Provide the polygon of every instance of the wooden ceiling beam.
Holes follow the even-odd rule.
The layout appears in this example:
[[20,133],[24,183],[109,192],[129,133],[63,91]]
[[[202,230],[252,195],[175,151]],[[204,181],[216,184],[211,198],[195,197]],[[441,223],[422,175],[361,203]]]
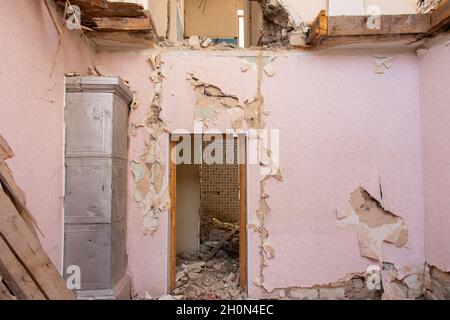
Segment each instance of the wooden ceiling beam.
[[[439,7],[430,13],[424,14],[382,15],[377,22],[376,18],[372,22],[371,16],[326,16],[326,11],[321,11],[310,27],[310,31],[307,37],[306,46],[316,48],[343,45],[354,43],[388,42],[404,40],[410,42],[432,36],[437,32],[447,31],[450,27],[450,0],[445,0]],[[379,27],[370,28],[371,22],[375,25],[379,21]]]

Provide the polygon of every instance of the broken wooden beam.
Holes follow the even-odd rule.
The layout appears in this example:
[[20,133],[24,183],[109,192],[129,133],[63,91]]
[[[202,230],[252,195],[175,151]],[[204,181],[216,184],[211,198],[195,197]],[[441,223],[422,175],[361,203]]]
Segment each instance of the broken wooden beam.
[[222,238],[222,239],[211,251],[202,258],[203,261],[206,262],[208,261],[215,256],[220,249],[224,246],[226,242],[230,240],[234,235],[235,234],[239,231],[239,227],[237,227],[234,229]]
[[429,31],[429,33],[433,33],[441,31],[445,31],[449,29],[450,23],[450,0],[444,0],[440,5],[439,7],[438,7],[430,13],[431,17],[431,27]]
[[[60,300],[74,299],[74,295],[67,287],[66,283],[57,270],[42,247],[36,235],[30,229],[30,228],[21,217],[19,213],[9,197],[3,190],[0,190],[0,236],[4,242],[3,246],[0,246],[0,256],[2,256],[2,263],[10,262],[11,254],[21,263],[30,277],[39,289],[45,299]],[[0,276],[5,277],[3,273]]]
[[0,301],[12,300],[16,300],[16,297],[14,296],[13,295],[2,281],[2,279],[0,276]]
[[92,28],[97,31],[113,31],[111,32],[118,31],[153,31],[151,20],[150,19],[132,18],[111,18],[105,17],[103,18],[93,18],[92,21],[96,26]]
[[[428,32],[430,25],[430,15],[426,14],[406,14],[404,15],[383,15],[378,18],[373,18],[373,27],[371,23],[371,16],[332,16],[328,17],[328,31],[327,36],[331,37],[334,36],[372,35],[392,35],[415,34],[422,34]],[[379,18],[379,22],[375,20]]]
[[0,185],[2,185],[4,190],[10,197],[16,208],[20,214],[23,220],[28,224],[32,231],[32,232],[36,233],[35,228],[39,230],[37,226],[36,222],[31,213],[27,207],[26,203],[25,194],[17,184],[14,179],[12,173],[10,169],[4,160],[0,156]]
[[322,9],[312,24],[306,42],[307,45],[315,45],[319,44],[324,37],[328,34],[328,19],[326,15],[326,11]]
[[439,32],[448,30],[450,26],[450,0],[445,0],[438,8],[430,13],[424,14],[411,14],[391,15],[369,16],[327,16],[323,9],[314,21],[310,26],[310,30],[306,40],[306,45],[310,47],[329,47],[354,43],[359,43],[403,41],[411,43]]
[[12,298],[34,300],[53,299],[57,300],[74,298],[72,291],[68,289],[66,283],[43,249],[36,233],[36,224],[25,203],[25,195],[16,183],[10,170],[4,159],[8,158],[13,154],[11,149],[3,137],[0,137],[0,300]]
[[3,279],[3,281],[19,300],[45,300],[45,297],[28,273],[26,269],[14,255],[4,240],[0,236],[0,273]]

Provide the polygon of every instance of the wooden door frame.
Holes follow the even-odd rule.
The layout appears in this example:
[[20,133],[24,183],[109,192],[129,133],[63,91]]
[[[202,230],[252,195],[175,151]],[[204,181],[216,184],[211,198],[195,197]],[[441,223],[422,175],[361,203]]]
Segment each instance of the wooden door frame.
[[[169,234],[168,275],[169,291],[174,290],[176,285],[176,261],[177,257],[176,250],[176,198],[177,200],[176,187],[177,166],[172,160],[172,154],[177,144],[177,141],[172,141],[172,135],[169,133],[169,183],[171,203],[169,215]],[[248,186],[247,181],[247,134],[244,140],[245,164],[239,164],[240,194],[240,213],[239,254],[240,276],[240,287],[247,290],[247,265],[248,261],[247,256],[247,190]],[[193,138],[195,134],[191,134],[191,138]]]

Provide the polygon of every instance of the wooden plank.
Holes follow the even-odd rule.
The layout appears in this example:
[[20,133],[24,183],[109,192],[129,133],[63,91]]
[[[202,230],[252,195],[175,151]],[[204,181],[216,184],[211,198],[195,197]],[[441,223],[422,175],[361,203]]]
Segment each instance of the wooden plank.
[[[72,0],[70,4],[79,6],[81,11],[82,16],[86,15],[90,17],[145,17],[145,11],[143,6],[139,4],[134,3],[118,2],[108,2],[102,0],[98,0],[97,4],[84,0]],[[57,0],[61,6],[65,6],[66,0]],[[105,5],[101,5],[102,2],[105,2]]]
[[74,299],[74,295],[67,287],[65,282],[43,249],[38,239],[21,217],[11,200],[3,191],[0,191],[0,206],[1,210],[0,219],[0,234],[21,264],[25,266],[30,276],[47,299],[63,300],[70,299]]
[[172,137],[170,135],[170,159],[169,157],[170,165],[169,177],[170,179],[169,184],[171,201],[170,214],[170,242],[169,265],[169,284],[170,290],[174,290],[176,285],[176,262],[177,258],[176,245],[176,189],[176,170],[177,172],[176,163],[172,159],[172,154],[175,150],[177,143],[176,141],[172,141]]
[[16,258],[4,240],[0,236],[0,274],[6,284],[18,299],[27,300],[44,300],[46,299],[40,290],[21,263]]
[[0,301],[11,300],[16,300],[16,299],[8,289],[2,281],[1,276],[0,278]]
[[311,28],[308,36],[306,40],[306,44],[309,45],[316,45],[327,35],[328,31],[328,21],[325,10],[321,10],[311,26]]
[[236,227],[222,238],[218,244],[207,254],[201,259],[205,262],[206,262],[213,258],[217,253],[225,244],[228,241],[234,236],[234,234],[238,232],[239,228]]
[[328,36],[342,36],[365,35],[379,35],[420,34],[427,33],[430,27],[431,19],[430,14],[407,14],[403,15],[384,15],[380,16],[380,28],[369,28],[368,23],[370,16],[328,16]]
[[450,0],[444,0],[439,7],[435,10],[431,12],[431,26],[430,33],[433,33],[438,31],[443,30],[449,29],[450,21]]
[[8,143],[6,141],[0,133],[0,158],[4,160],[6,160],[11,158],[15,155],[14,154]]
[[93,18],[92,21],[95,25],[94,30],[101,31],[151,31],[152,27],[151,20],[144,18]]
[[13,177],[10,169],[4,160],[0,158],[0,181],[5,191],[10,197],[15,206],[24,220],[30,228],[34,234],[37,234],[35,229],[38,229],[37,224],[31,213],[28,209],[26,205],[26,201],[24,192],[20,188],[16,183]]
[[[240,193],[240,229],[239,238],[240,236],[239,245],[240,267],[240,284],[242,289],[247,289],[247,164],[245,163],[239,165]],[[246,142],[245,140],[244,151],[244,155],[246,152]],[[247,159],[247,156],[245,154],[245,159]]]
[[[81,8],[88,7],[101,8],[105,9],[109,7],[108,2],[107,0],[70,0],[70,4],[79,6]],[[64,4],[65,6],[66,0],[56,0],[56,2],[59,2]]]

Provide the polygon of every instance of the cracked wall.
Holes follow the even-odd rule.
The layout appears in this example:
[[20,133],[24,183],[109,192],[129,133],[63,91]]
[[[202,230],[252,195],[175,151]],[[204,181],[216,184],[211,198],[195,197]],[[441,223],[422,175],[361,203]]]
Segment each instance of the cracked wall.
[[165,179],[166,166],[164,164],[161,145],[161,137],[164,131],[165,125],[160,117],[162,96],[162,85],[163,81],[161,53],[157,51],[151,55],[148,61],[152,69],[150,79],[153,85],[153,97],[147,114],[139,125],[133,124],[131,126],[133,130],[141,129],[146,131],[148,135],[148,139],[145,143],[146,147],[143,153],[136,159],[132,159],[132,171],[134,176],[135,186],[135,199],[139,206],[142,212],[142,227],[144,235],[153,235],[158,228],[159,216],[170,208],[171,202],[167,179]]
[[[382,245],[382,261],[394,265],[396,273],[394,284],[423,268],[423,217],[419,125],[419,110],[417,98],[417,64],[414,54],[397,53],[394,66],[382,76],[374,74],[372,54],[361,51],[339,54],[281,53],[250,51],[196,51],[168,49],[161,54],[163,82],[159,117],[166,126],[160,138],[161,155],[167,180],[167,133],[180,128],[189,132],[217,128],[222,131],[231,128],[280,129],[280,163],[274,162],[268,149],[261,148],[263,165],[251,165],[248,170],[248,225],[249,292],[251,297],[263,297],[300,295],[301,289],[323,289],[321,293],[331,297],[333,292],[340,295],[343,289],[329,290],[345,279],[343,286],[347,297],[353,282],[350,275],[366,278],[366,268],[377,262],[361,256],[358,234],[336,226],[336,212],[346,212],[349,196],[359,185],[384,208],[403,220],[408,229],[408,243],[400,248],[386,243]],[[135,178],[130,172],[129,231],[129,258],[135,291],[142,296],[148,291],[155,296],[166,290],[167,246],[167,212],[159,214],[158,227],[151,237],[142,234],[142,211],[135,199]],[[100,58],[113,72],[130,80],[130,85],[138,94],[139,105],[133,112],[131,122],[138,126],[146,117],[153,98],[153,86],[149,79],[154,74],[147,61],[152,52],[139,53],[101,53]],[[139,159],[147,147],[145,143],[149,138],[147,130],[141,127],[130,139],[130,159]],[[257,134],[250,139],[258,145],[261,137]],[[271,177],[261,176],[261,169]],[[393,53],[379,52],[388,56]]]

